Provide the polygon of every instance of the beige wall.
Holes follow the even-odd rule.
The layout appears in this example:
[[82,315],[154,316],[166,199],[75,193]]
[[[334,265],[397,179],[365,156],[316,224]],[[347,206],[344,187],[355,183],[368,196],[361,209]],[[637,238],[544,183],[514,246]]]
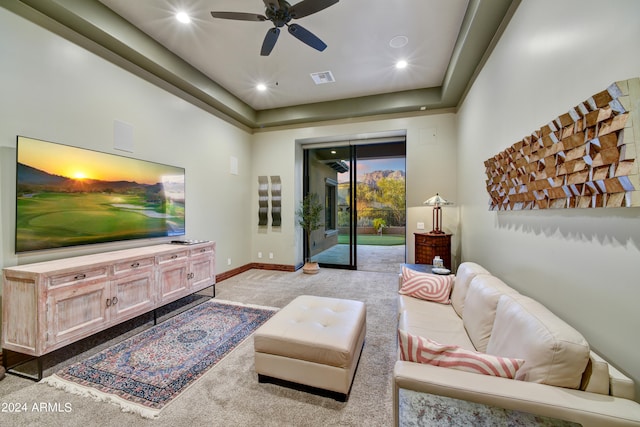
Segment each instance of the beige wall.
[[591,346],[640,383],[640,340],[638,335],[640,290],[638,278],[640,254],[640,210],[636,208],[510,212],[489,212],[483,161],[504,149],[616,81],[640,76],[640,57],[638,53],[640,2],[633,0],[600,1],[596,0],[523,0],[512,20],[460,109],[458,118],[459,154],[459,198],[462,222],[462,259],[476,261],[522,292],[539,300],[585,335]]
[[[16,135],[20,135],[168,164],[186,167],[186,238],[215,240],[217,244],[217,271],[221,272],[250,263],[248,247],[251,241],[251,229],[248,225],[250,209],[251,135],[186,102],[79,47],[11,13],[4,8],[0,8],[0,220],[0,258],[2,267],[139,245],[158,243],[158,239],[39,252],[16,256],[14,252],[15,192],[15,157]],[[114,150],[113,129],[115,119],[130,124],[134,130],[134,151],[130,153]],[[238,158],[239,175],[230,174],[230,157]]]
[[[281,229],[259,230],[256,220],[253,226],[252,262],[266,262],[256,257],[258,252],[265,254],[274,253],[274,259],[267,261],[279,264],[296,265],[302,263],[302,232],[295,224],[294,212],[302,196],[302,150],[300,142],[315,139],[345,137],[355,137],[359,135],[400,130],[406,130],[407,151],[406,158],[407,226],[407,262],[413,262],[414,254],[413,233],[417,231],[416,222],[424,222],[428,232],[431,228],[431,209],[423,206],[422,202],[438,192],[454,201],[457,201],[456,130],[455,114],[441,113],[408,117],[337,124],[315,125],[304,128],[270,131],[255,134],[253,140],[252,211],[258,213],[257,177],[261,175],[281,175],[283,180],[283,220]],[[445,208],[444,230],[454,233],[454,254],[458,246],[459,231],[457,207]]]

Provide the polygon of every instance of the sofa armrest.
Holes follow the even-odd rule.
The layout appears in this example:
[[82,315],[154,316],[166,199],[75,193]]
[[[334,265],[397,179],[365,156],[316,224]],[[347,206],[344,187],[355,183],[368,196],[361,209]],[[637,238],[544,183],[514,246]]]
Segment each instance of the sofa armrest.
[[590,356],[592,364],[605,364],[607,368],[609,395],[621,397],[633,400],[635,399],[635,382],[610,364],[603,358],[592,350]]
[[396,426],[398,422],[398,393],[400,388],[458,399],[513,410],[580,423],[585,427],[594,426],[640,426],[640,404],[632,400],[565,388],[488,376],[435,366],[403,361],[397,361],[394,368],[394,406]]

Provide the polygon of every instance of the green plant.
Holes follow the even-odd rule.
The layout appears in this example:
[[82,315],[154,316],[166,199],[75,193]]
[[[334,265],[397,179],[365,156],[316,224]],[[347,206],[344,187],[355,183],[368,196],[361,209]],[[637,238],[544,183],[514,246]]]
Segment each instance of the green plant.
[[374,218],[373,221],[373,226],[375,230],[379,233],[382,233],[382,228],[386,226],[387,224],[385,219],[381,218]]
[[296,212],[298,219],[298,224],[302,227],[305,232],[306,244],[305,262],[310,262],[311,252],[311,233],[316,230],[319,229],[322,224],[321,220],[322,216],[323,208],[316,193],[308,193],[300,203],[300,206]]

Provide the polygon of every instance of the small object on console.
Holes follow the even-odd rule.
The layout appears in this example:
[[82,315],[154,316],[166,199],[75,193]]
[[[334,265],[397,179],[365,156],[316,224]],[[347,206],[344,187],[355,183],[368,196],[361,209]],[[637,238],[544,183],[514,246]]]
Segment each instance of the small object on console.
[[186,240],[173,240],[169,243],[174,244],[187,245],[191,245],[209,242],[206,240],[198,240],[188,239]]

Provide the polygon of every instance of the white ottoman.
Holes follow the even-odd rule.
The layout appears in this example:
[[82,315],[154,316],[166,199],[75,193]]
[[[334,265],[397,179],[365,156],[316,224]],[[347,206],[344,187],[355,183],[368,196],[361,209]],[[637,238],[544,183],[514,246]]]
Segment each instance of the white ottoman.
[[272,317],[254,333],[255,367],[260,382],[270,382],[309,391],[343,401],[347,400],[363,346],[366,332],[366,308],[364,303],[359,301],[303,295],[296,298]]

